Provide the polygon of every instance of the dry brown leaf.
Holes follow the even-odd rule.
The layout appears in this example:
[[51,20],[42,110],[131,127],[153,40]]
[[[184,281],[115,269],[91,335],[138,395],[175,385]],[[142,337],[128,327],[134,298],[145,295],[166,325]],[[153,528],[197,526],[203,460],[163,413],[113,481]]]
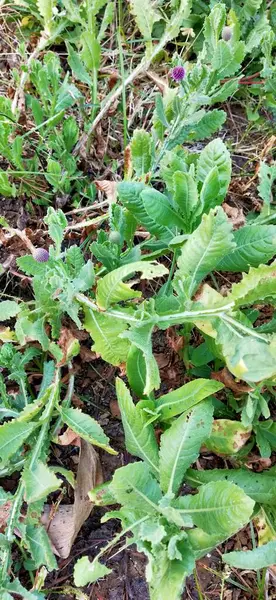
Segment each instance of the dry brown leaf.
[[233,376],[227,368],[228,367],[224,367],[224,368],[217,372],[212,372],[211,378],[224,384],[228,388],[232,390],[236,395],[241,395],[250,392],[253,388],[249,387],[247,384],[241,383],[236,382]]
[[178,353],[179,351],[183,349],[184,343],[184,337],[180,335],[176,334],[175,327],[169,327],[166,332],[166,338],[168,342],[168,345],[172,348],[174,352]]
[[165,95],[167,92],[169,88],[168,83],[164,78],[162,78],[153,71],[152,70],[148,70],[147,72],[147,76],[154,82],[162,94]]
[[226,214],[229,218],[233,226],[233,229],[237,229],[241,227],[245,224],[245,216],[242,208],[235,207],[228,205],[225,201],[222,206]]
[[59,336],[58,344],[60,347],[63,353],[63,357],[59,363],[57,363],[58,368],[59,367],[63,365],[67,362],[68,358],[68,354],[73,347],[75,343],[79,346],[79,343],[72,332],[71,329],[63,326],[61,329],[60,338]]
[[110,401],[110,411],[112,416],[116,418],[121,419],[121,413],[119,405],[117,400],[114,399]]
[[6,527],[12,505],[12,501],[11,500],[7,500],[0,508],[0,532],[2,532],[3,533]]
[[80,350],[80,357],[83,362],[87,362],[89,363],[97,359],[97,356],[95,352],[84,346],[82,346]]
[[80,447],[81,445],[80,437],[73,431],[68,427],[63,434],[59,435],[57,439],[57,443],[63,446],[66,446],[71,444]]
[[45,505],[41,520],[46,529],[53,547],[54,553],[62,558],[67,558],[70,554],[73,543],[82,526],[89,516],[93,507],[93,505],[87,496],[88,492],[103,481],[101,468],[98,456],[93,447],[87,442],[81,439],[81,445],[75,490],[74,504],[69,505],[61,504],[51,520],[52,509],[52,505]]
[[98,190],[102,191],[106,194],[107,198],[110,203],[114,203],[116,202],[117,192],[117,183],[113,181],[107,180],[95,180],[94,182]]

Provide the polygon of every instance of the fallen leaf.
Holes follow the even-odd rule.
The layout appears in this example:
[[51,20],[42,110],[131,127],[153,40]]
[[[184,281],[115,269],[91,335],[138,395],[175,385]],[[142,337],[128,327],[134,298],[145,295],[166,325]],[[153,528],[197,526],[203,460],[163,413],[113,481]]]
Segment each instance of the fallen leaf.
[[169,327],[166,331],[166,338],[170,347],[171,348],[177,353],[181,350],[183,349],[184,343],[184,337],[180,335],[177,334],[174,327]]
[[212,372],[211,378],[224,384],[227,388],[232,390],[236,395],[241,395],[250,392],[254,388],[252,388],[246,384],[236,382],[233,376],[227,368],[228,367],[224,367],[224,368],[217,372]]
[[69,359],[79,354],[80,346],[79,342],[72,332],[70,328],[62,327],[58,343],[63,353],[63,358],[57,364],[58,368],[66,363],[67,363]]
[[121,418],[121,413],[118,402],[119,401],[115,400],[116,399],[110,401],[110,411],[112,416],[116,418]]
[[79,447],[81,446],[80,437],[73,431],[68,427],[63,434],[59,435],[57,439],[57,443],[63,446],[66,446],[71,444]]
[[169,88],[168,83],[165,79],[162,78],[153,71],[152,70],[148,70],[147,72],[147,76],[154,82],[160,91],[165,96]]
[[117,192],[117,183],[113,181],[107,180],[95,180],[94,182],[98,190],[103,192],[106,194],[107,198],[110,203],[114,203],[116,202]]
[[12,502],[11,500],[7,500],[0,508],[0,532],[2,532],[3,533],[6,527],[9,516],[12,506]]
[[96,353],[92,351],[88,348],[84,346],[82,346],[80,350],[80,357],[83,362],[90,362],[97,359],[97,357]]
[[61,504],[51,520],[52,509],[52,505],[45,505],[41,520],[46,529],[50,539],[54,553],[62,558],[67,558],[70,554],[73,543],[79,532],[82,526],[89,516],[93,506],[88,496],[88,492],[103,481],[101,468],[98,456],[92,445],[81,439],[81,447],[75,487],[74,504],[67,505]]
[[245,216],[242,208],[235,207],[228,205],[225,201],[222,206],[224,210],[224,211],[229,218],[233,226],[233,229],[237,229],[241,227],[245,224]]

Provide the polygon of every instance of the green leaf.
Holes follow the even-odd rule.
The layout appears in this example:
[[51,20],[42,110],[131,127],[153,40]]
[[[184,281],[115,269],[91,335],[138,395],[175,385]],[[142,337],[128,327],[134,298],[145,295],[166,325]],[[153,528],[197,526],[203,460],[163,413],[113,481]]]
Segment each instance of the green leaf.
[[81,56],[84,62],[87,69],[92,70],[98,70],[100,65],[101,46],[99,42],[96,38],[91,31],[84,31],[81,36],[80,41],[82,45],[82,51]]
[[110,1],[108,1],[107,6],[106,4],[104,15],[103,15],[101,23],[99,32],[97,38],[100,43],[103,39],[105,35],[106,30],[113,22],[114,17],[115,3]]
[[192,573],[195,565],[194,556],[191,548],[186,539],[178,545],[180,557],[181,558],[170,560],[168,556],[167,549],[160,545],[151,560],[147,568],[147,579],[149,583],[150,595],[150,600],[168,600],[169,597],[172,600],[180,600],[184,589],[186,577]]
[[57,250],[59,253],[61,250],[61,245],[63,238],[64,234],[64,230],[67,225],[67,220],[61,208],[56,211],[50,206],[47,211],[47,216],[43,219],[48,227],[48,231],[51,238],[54,242]]
[[148,188],[141,192],[141,197],[147,214],[160,225],[166,228],[170,236],[175,236],[175,227],[181,230],[186,230],[186,226],[185,222],[172,207],[167,197],[160,192],[151,188]]
[[68,53],[68,63],[70,67],[75,78],[83,83],[85,83],[90,86],[92,82],[91,78],[86,69],[83,63],[80,59],[79,54],[73,48],[69,42],[66,42],[66,45]]
[[215,47],[216,47],[220,37],[226,18],[226,9],[224,4],[218,3],[212,8],[209,16],[205,19],[204,26],[204,36],[206,41],[213,51]]
[[275,470],[273,469],[258,473],[253,472],[245,468],[239,469],[217,469],[197,471],[197,470],[190,469],[186,472],[185,479],[191,486],[198,487],[211,481],[222,481],[227,480],[237,485],[249,496],[256,502],[261,504],[276,505],[276,491]]
[[234,301],[236,307],[249,305],[266,299],[273,298],[276,293],[276,260],[270,265],[261,265],[257,268],[250,268],[248,274],[244,275],[242,280],[238,283],[232,286],[232,290],[228,296],[229,301]]
[[19,422],[16,420],[12,420],[14,421],[7,422],[0,426],[0,455],[2,464],[5,464],[9,458],[19,450],[23,443],[30,435],[34,430],[36,426],[36,423],[29,423]]
[[[29,503],[36,502],[47,497],[52,492],[57,490],[60,486],[61,482],[49,468],[40,460],[34,463],[31,467],[26,466],[23,472],[22,479],[25,486],[25,500]],[[24,423],[25,427],[29,424]]]
[[177,262],[178,268],[177,277],[187,281],[187,294],[191,297],[201,281],[205,278],[207,274],[215,269],[222,255],[224,255],[233,248],[233,236],[231,230],[231,225],[221,207],[216,210],[211,210],[208,215],[203,215],[202,221],[198,228],[191,234],[181,250],[181,254]]
[[211,431],[213,416],[213,406],[211,401],[207,400],[194,408],[188,419],[186,414],[182,415],[175,421],[171,425],[161,436],[160,455],[160,480],[162,490],[170,495],[177,492],[183,480],[185,473],[188,468],[197,458],[199,454],[201,446],[209,435]]
[[190,226],[193,220],[194,214],[198,204],[198,195],[196,183],[193,177],[189,173],[185,173],[181,171],[176,171],[173,176],[173,199],[175,204],[177,205],[185,223],[185,226],[182,226],[182,229],[187,232],[190,232],[191,230]]
[[0,302],[0,322],[7,320],[15,316],[19,313],[20,309],[20,305],[15,302],[16,301],[7,300],[5,301]]
[[144,177],[150,170],[152,165],[153,149],[153,143],[151,135],[146,131],[142,129],[136,129],[133,134],[132,140],[130,145],[131,153],[132,164],[137,177]]
[[219,131],[224,123],[226,119],[226,113],[222,110],[217,109],[213,109],[206,113],[201,119],[194,127],[190,126],[188,130],[189,132],[185,139],[187,138],[192,141],[202,140],[210,137]]
[[249,520],[252,514],[254,506],[254,501],[250,498],[237,486],[232,483],[221,481],[209,483],[201,487],[197,496],[189,495],[178,498],[177,505],[180,510],[184,510],[191,515],[195,525],[208,534],[222,535],[227,537],[233,534],[245,525]]
[[[206,186],[206,182],[210,177],[210,175],[215,167],[217,169],[219,185],[219,190],[216,196],[216,204],[221,204],[225,198],[231,177],[231,161],[230,154],[222,140],[218,139],[213,140],[208,144],[205,147],[201,152],[197,164],[197,180]],[[210,206],[211,209],[214,206]]]
[[118,378],[116,380],[116,392],[121,413],[125,436],[125,442],[127,450],[132,454],[141,458],[147,463],[153,472],[159,473],[158,465],[159,461],[158,452],[158,447],[152,424],[147,424],[147,417],[143,410],[133,403],[131,396],[126,386],[122,380]]
[[264,203],[264,205],[261,213],[265,216],[269,215],[271,211],[270,205],[273,200],[272,187],[274,182],[276,178],[276,165],[275,163],[269,166],[265,162],[261,161],[260,168],[258,173],[259,181],[258,192]]
[[102,428],[97,421],[77,408],[61,408],[61,414],[62,420],[76,433],[82,438],[94,445],[101,447],[111,454],[118,454],[109,445],[109,438],[105,434]]
[[147,188],[143,183],[125,182],[127,181],[118,184],[117,189],[119,198],[122,203],[135,218],[139,224],[143,225],[146,231],[148,231],[159,238],[165,239],[169,237],[167,228],[157,224],[155,220],[150,217],[146,211],[141,196],[141,192]]
[[51,27],[50,28],[52,18],[54,15],[54,8],[56,8],[56,4],[54,0],[36,0],[39,12],[42,17],[43,17],[45,26],[45,30],[49,35],[50,31]]
[[9,183],[8,174],[2,171],[0,171],[0,192],[3,196],[10,197],[15,197],[16,195],[16,190],[15,186]]
[[145,386],[142,394],[147,396],[155,389],[159,389],[160,385],[160,377],[158,365],[152,351],[152,346],[151,337],[154,326],[153,322],[145,323],[142,321],[139,325],[130,329],[122,334],[122,337],[127,339],[140,349],[144,356],[145,374]]
[[26,530],[26,541],[30,552],[34,561],[36,569],[43,565],[46,566],[48,571],[51,571],[57,568],[57,563],[50,544],[49,538],[44,527],[42,526],[35,526],[27,523]]
[[255,225],[245,226],[233,232],[236,248],[223,257],[216,269],[237,272],[244,271],[248,271],[249,266],[257,267],[261,264],[267,263],[276,253],[275,245],[276,243],[276,225]]
[[205,446],[210,450],[218,454],[227,455],[232,455],[238,452],[250,438],[251,432],[251,427],[245,427],[240,422],[223,419],[219,419],[214,421],[211,435],[207,441],[206,439]]
[[214,380],[202,379],[204,378],[191,381],[177,389],[167,394],[160,396],[156,401],[156,409],[161,421],[167,420],[183,412],[187,412],[203,400],[212,394],[220,390],[225,386],[219,382]]
[[107,316],[103,313],[100,313],[84,308],[85,317],[84,322],[84,327],[90,334],[94,342],[92,347],[93,351],[99,353],[104,360],[115,366],[119,365],[126,362],[130,345],[129,341],[126,339],[121,339],[121,335],[128,327],[125,322],[114,317]]
[[74,567],[74,582],[77,587],[81,587],[96,582],[100,577],[101,579],[113,571],[104,565],[100,563],[97,559],[94,559],[93,562],[90,562],[87,556],[85,556],[79,559],[78,559]]
[[237,551],[232,552],[223,555],[223,561],[230,565],[232,567],[243,569],[253,570],[257,570],[268,567],[276,563],[276,541],[272,541],[264,545],[254,549],[250,551],[241,552]]
[[122,301],[141,297],[141,292],[132,289],[133,282],[128,284],[122,282],[123,279],[133,274],[137,271],[141,272],[141,279],[152,279],[156,277],[161,277],[168,272],[167,268],[163,265],[155,262],[148,262],[138,261],[123,266],[116,269],[106,275],[101,279],[98,282],[96,294],[96,300],[99,307],[104,310],[108,308],[110,304]]
[[131,388],[138,398],[142,398],[144,394],[144,390],[146,385],[146,360],[144,355],[142,351],[136,345],[132,344],[129,351],[127,358],[126,370],[129,384]]
[[162,496],[160,488],[157,482],[153,477],[151,473],[150,466],[143,462],[137,462],[118,469],[116,470],[111,483],[111,492],[115,496],[117,503],[121,504],[125,507],[142,515],[155,514],[159,509],[158,504]]
[[141,0],[131,0],[130,8],[131,12],[134,16],[138,27],[147,46],[151,47],[152,31],[154,24],[161,19],[161,15],[156,9],[154,3],[150,0],[144,0],[141,7]]

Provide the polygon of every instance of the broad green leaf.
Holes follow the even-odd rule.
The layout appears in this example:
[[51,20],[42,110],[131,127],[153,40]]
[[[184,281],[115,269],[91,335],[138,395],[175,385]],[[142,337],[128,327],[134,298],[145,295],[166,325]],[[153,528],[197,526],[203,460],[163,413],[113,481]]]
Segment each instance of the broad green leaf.
[[146,211],[141,196],[141,192],[146,189],[146,185],[142,183],[130,182],[125,181],[118,184],[117,189],[119,198],[124,206],[135,218],[139,224],[143,225],[146,231],[148,231],[159,238],[166,239],[172,237],[168,232],[167,228],[157,224],[155,220],[150,217]]
[[111,317],[107,316],[103,313],[90,310],[86,308],[84,310],[85,316],[84,323],[84,327],[90,334],[94,342],[92,349],[100,355],[107,362],[115,366],[119,365],[126,362],[130,345],[128,339],[121,339],[119,336],[126,330],[127,325],[124,321]]
[[257,267],[261,264],[267,263],[276,253],[275,245],[276,245],[276,225],[249,225],[241,228],[233,232],[234,240],[237,246],[232,251],[222,258],[217,267],[218,270],[233,271],[233,272],[248,271],[250,266]]
[[179,550],[180,558],[171,560],[169,559],[166,547],[160,545],[147,566],[146,573],[149,584],[150,596],[150,600],[168,600],[169,597],[172,600],[181,600],[186,579],[193,571],[195,564],[193,552],[186,540],[179,544]]
[[84,31],[81,35],[80,39],[82,46],[82,51],[81,56],[84,62],[87,69],[92,70],[98,70],[100,65],[101,46],[99,42],[91,31]]
[[245,2],[243,4],[243,10],[246,18],[249,19],[255,15],[261,6],[262,4],[262,0],[245,0]]
[[204,399],[220,390],[224,387],[220,382],[201,378],[191,381],[177,389],[164,395],[159,397],[156,401],[156,409],[159,416],[160,420],[167,420],[183,412],[186,412],[190,410]]
[[23,443],[30,435],[34,430],[36,426],[36,423],[29,423],[19,422],[16,420],[11,420],[13,421],[7,422],[0,426],[0,455],[2,464],[6,463],[9,458],[19,450]]
[[131,13],[134,15],[137,25],[146,44],[148,53],[151,47],[152,31],[154,24],[161,19],[161,14],[156,10],[156,6],[152,0],[144,0],[141,7],[141,0],[131,0],[130,7]]
[[204,531],[198,527],[187,531],[187,535],[197,561],[200,558],[205,556],[213,550],[217,546],[223,542],[229,537],[229,534],[221,533],[216,533],[208,534]]
[[226,113],[222,110],[217,109],[213,109],[206,113],[194,127],[190,126],[189,131],[185,138],[189,140],[194,141],[205,139],[210,137],[219,131],[224,123],[226,119]]
[[45,31],[48,35],[50,34],[51,26],[51,21],[54,16],[54,9],[56,9],[56,2],[53,0],[36,0],[39,12],[42,17],[43,17],[44,21]]
[[136,462],[116,470],[111,483],[111,491],[114,495],[117,502],[130,509],[142,515],[155,514],[159,509],[158,504],[162,496],[160,488],[156,480],[152,477],[150,466],[143,462]]
[[193,219],[194,213],[197,207],[198,203],[198,195],[196,183],[193,177],[188,173],[180,171],[176,171],[174,174],[172,179],[173,183],[173,198],[174,202],[178,207],[181,214],[185,222],[185,226],[181,227],[184,231],[189,232],[191,231],[190,226]]
[[232,249],[234,244],[231,229],[231,225],[221,207],[216,210],[211,210],[208,215],[203,215],[202,221],[198,228],[191,234],[181,250],[181,254],[177,262],[178,268],[177,277],[187,281],[187,294],[191,297],[201,281],[205,278],[207,274],[215,269],[222,255],[224,255]]
[[208,437],[211,431],[213,416],[213,406],[211,402],[207,400],[194,408],[188,419],[186,413],[174,421],[168,429],[161,435],[160,456],[160,481],[162,490],[170,495],[177,492],[183,480],[185,473],[188,468],[197,458],[199,454],[201,446]]
[[221,204],[225,197],[230,182],[231,174],[231,161],[230,154],[222,140],[218,138],[209,142],[201,152],[197,164],[197,180],[203,184],[203,186],[215,167],[217,169],[219,185],[219,190],[216,197],[216,203]]
[[146,131],[142,129],[136,129],[133,134],[130,146],[131,152],[132,163],[135,173],[137,177],[144,177],[150,170],[152,165],[153,149],[153,141],[151,135]]
[[217,71],[217,77],[220,79],[224,77],[228,77],[235,74],[240,68],[245,55],[245,45],[243,41],[238,41],[233,45],[229,45],[225,40],[219,40],[213,55],[211,59],[211,66],[213,70]]
[[222,557],[224,561],[231,566],[236,568],[252,570],[257,570],[268,567],[276,563],[276,541],[272,541],[264,545],[254,549],[250,551],[236,551],[225,554]]
[[142,351],[136,345],[132,344],[129,351],[127,358],[126,370],[129,384],[131,388],[138,398],[142,398],[144,394],[144,390],[146,385],[146,360],[144,355]]
[[0,192],[3,196],[10,197],[15,197],[16,195],[16,189],[15,185],[10,184],[8,176],[8,174],[2,171],[2,173],[0,170]]
[[209,212],[210,209],[215,207],[220,204],[218,197],[220,192],[220,188],[219,173],[217,167],[214,167],[208,174],[203,184],[200,194],[200,201],[202,209],[202,212]]
[[147,419],[145,413],[139,407],[134,405],[130,394],[126,386],[122,380],[117,377],[116,384],[116,388],[117,396],[122,418],[123,428],[124,426],[126,448],[130,453],[143,459],[150,467],[152,471],[158,474],[158,465],[159,461],[158,452],[158,447],[152,424],[147,424]]
[[236,307],[249,305],[266,299],[273,298],[276,293],[276,260],[270,265],[261,265],[256,268],[250,268],[248,274],[244,275],[242,280],[238,283],[232,286],[232,290],[228,296],[228,299],[234,301]]
[[262,215],[266,216],[270,214],[271,210],[271,202],[273,201],[272,188],[274,182],[276,178],[276,165],[275,163],[269,166],[266,162],[261,161],[259,170],[258,174],[260,183],[257,189],[264,203],[262,211]]
[[66,217],[61,209],[55,210],[50,206],[47,211],[47,216],[43,219],[48,227],[48,231],[51,238],[54,242],[57,250],[59,253],[61,250],[61,246],[64,235],[64,230],[67,225],[67,221]]
[[226,9],[224,4],[218,3],[212,8],[209,16],[205,19],[204,26],[204,33],[205,39],[208,44],[212,50],[217,46],[226,18]]
[[100,308],[104,310],[108,308],[110,304],[119,302],[125,300],[141,297],[141,292],[132,289],[133,282],[126,284],[122,280],[138,271],[141,272],[141,279],[152,279],[156,277],[162,277],[168,272],[166,266],[153,262],[139,261],[137,262],[131,263],[118,268],[104,276],[103,278],[98,281],[96,296],[97,303]]
[[77,587],[81,587],[96,582],[100,578],[102,578],[112,572],[112,569],[107,568],[106,566],[102,564],[95,558],[91,563],[86,555],[77,561],[74,567],[74,582]]
[[175,235],[175,227],[181,230],[186,230],[186,225],[184,220],[174,209],[165,195],[158,191],[152,188],[149,188],[141,192],[141,197],[148,215],[160,225],[166,228],[168,232],[171,236]]
[[159,389],[160,385],[160,376],[157,362],[152,351],[152,343],[151,339],[154,323],[149,322],[145,325],[142,321],[139,325],[130,329],[122,334],[122,338],[127,338],[133,344],[140,349],[143,354],[145,370],[145,384],[143,394],[147,396],[155,389]]
[[212,431],[208,440],[206,440],[205,445],[209,450],[218,454],[227,455],[232,455],[238,452],[243,447],[250,437],[251,433],[251,427],[245,427],[240,422],[223,419],[218,419],[213,422]]
[[229,536],[233,534],[245,525],[249,520],[253,511],[254,505],[254,501],[250,498],[235,484],[223,481],[209,483],[201,487],[197,495],[189,495],[178,498],[177,505],[180,510],[184,510],[191,515],[195,525],[208,534],[215,534]]
[[[24,600],[43,600],[44,596],[40,592],[36,591],[31,592],[26,589],[17,578],[12,581],[7,580],[2,584],[5,586],[0,588],[1,596],[1,600],[14,600],[14,594],[18,595]],[[12,596],[7,593],[11,591]],[[3,591],[3,596],[2,594]]]
[[102,428],[97,421],[77,408],[61,408],[61,414],[62,420],[76,433],[82,438],[94,445],[101,447],[111,454],[118,454],[109,445],[109,439],[104,432]]
[[67,42],[66,45],[68,53],[68,63],[70,67],[75,78],[83,83],[86,83],[87,85],[91,85],[92,81],[90,76],[87,71],[83,63],[80,59],[79,53],[75,51],[69,42]]
[[29,503],[44,499],[52,492],[57,490],[62,483],[48,467],[48,466],[39,460],[30,467],[26,466],[23,472],[22,478],[25,488],[25,500]]
[[102,41],[105,35],[106,29],[113,23],[114,17],[115,3],[110,1],[108,1],[106,6],[105,9],[102,19],[99,32],[97,36],[97,40],[100,42]]
[[198,487],[211,481],[222,481],[227,480],[237,485],[249,496],[256,502],[262,504],[268,504],[272,506],[276,504],[276,488],[275,471],[274,469],[262,472],[263,473],[256,473],[245,468],[239,469],[221,469],[203,470],[201,471],[190,469],[186,472],[185,479],[188,483],[194,487]]
[[16,301],[7,300],[5,301],[0,302],[0,322],[7,320],[15,316],[19,313],[20,309],[20,305],[15,302]]
[[35,526],[27,523],[26,530],[26,541],[33,560],[37,569],[44,564],[49,572],[57,568],[57,563],[50,544],[49,538],[44,527],[42,526]]

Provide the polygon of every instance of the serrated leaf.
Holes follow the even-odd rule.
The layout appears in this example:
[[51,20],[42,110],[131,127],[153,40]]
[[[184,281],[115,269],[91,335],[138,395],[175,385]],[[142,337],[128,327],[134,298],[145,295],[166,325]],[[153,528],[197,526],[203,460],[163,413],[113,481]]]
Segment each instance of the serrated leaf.
[[142,129],[136,129],[133,134],[130,146],[131,152],[132,164],[137,177],[144,177],[150,170],[152,165],[153,149],[153,143],[151,135],[146,131]]
[[[36,502],[39,500],[44,499],[52,492],[60,488],[61,482],[49,468],[40,460],[34,463],[31,467],[26,466],[23,472],[22,478],[25,488],[25,500],[29,503]],[[29,424],[24,423],[25,427]]]
[[223,555],[223,561],[231,566],[236,568],[252,570],[257,570],[268,567],[276,563],[276,541],[272,541],[264,545],[254,549],[250,551],[240,552],[236,551],[228,553]]
[[161,15],[155,8],[154,3],[150,0],[143,0],[143,6],[141,7],[140,0],[131,0],[131,12],[134,16],[138,27],[146,43],[151,41],[152,31],[154,23],[161,19]]
[[19,422],[16,420],[12,420],[14,421],[7,422],[0,426],[0,453],[1,461],[4,465],[10,457],[17,452],[24,442],[34,430],[36,426],[36,423],[27,423]]
[[82,45],[82,51],[81,56],[84,62],[87,69],[92,70],[98,70],[100,65],[100,61],[101,49],[100,43],[91,31],[84,31],[81,36],[80,40]]
[[202,378],[191,381],[175,390],[159,397],[156,401],[156,409],[159,416],[160,420],[167,420],[183,412],[187,412],[203,400],[212,394],[222,389],[224,385],[217,381]]
[[186,577],[190,575],[194,568],[195,564],[193,552],[186,539],[178,545],[180,558],[172,560],[168,558],[167,548],[160,544],[157,551],[152,558],[147,569],[147,578],[149,583],[150,595],[151,600],[166,600],[169,598],[172,600],[181,600],[185,584]]
[[234,301],[236,307],[249,305],[275,296],[276,292],[276,263],[275,261],[270,265],[260,265],[258,268],[250,267],[248,274],[244,275],[242,280],[238,283],[232,286],[232,290],[228,296],[229,301]]
[[54,12],[53,12],[56,5],[56,3],[52,0],[36,0],[40,15],[43,17],[45,24],[45,30],[49,32],[50,30],[50,25]]
[[69,42],[67,42],[66,45],[68,53],[68,63],[70,67],[75,78],[83,83],[86,83],[87,85],[91,85],[92,81],[90,76],[85,67],[83,63],[80,59],[79,54],[73,48]]
[[185,473],[188,468],[197,458],[199,454],[201,445],[208,437],[211,431],[213,416],[213,406],[211,402],[207,400],[194,408],[188,419],[186,414],[181,416],[171,424],[170,428],[162,434],[161,438],[160,453],[160,482],[162,490],[170,495],[177,492],[183,480]]
[[111,454],[118,454],[109,445],[109,439],[104,432],[102,428],[97,421],[77,408],[61,408],[61,414],[62,420],[76,433],[82,438],[94,445],[101,447]]
[[141,297],[141,292],[133,290],[131,287],[132,283],[127,284],[122,282],[124,278],[128,277],[138,271],[141,273],[140,279],[151,279],[165,275],[168,271],[164,265],[153,262],[148,262],[139,261],[119,267],[99,280],[96,293],[96,300],[99,307],[104,310],[108,308],[110,304],[134,298]]
[[190,469],[186,472],[185,479],[188,483],[194,487],[199,487],[200,485],[208,483],[212,481],[222,481],[227,480],[237,485],[249,496],[256,502],[261,504],[276,505],[276,491],[275,470],[273,469],[259,473],[252,472],[251,470],[244,468],[239,469],[217,469],[197,471],[197,470]]
[[45,271],[47,268],[47,264],[45,263],[39,263],[34,259],[32,255],[25,255],[25,256],[18,257],[16,261],[18,266],[22,271],[28,275],[42,275]]
[[103,313],[99,313],[85,308],[84,328],[89,332],[94,342],[92,347],[93,351],[99,353],[104,360],[115,366],[119,365],[126,362],[130,345],[129,340],[119,337],[126,330],[128,326],[124,321],[111,317],[107,316]]
[[57,563],[50,544],[49,538],[44,527],[27,524],[26,529],[26,540],[28,547],[36,568],[38,568],[44,564],[49,572],[57,568]]
[[221,207],[216,210],[211,210],[208,215],[203,215],[202,221],[197,229],[191,234],[181,250],[181,254],[177,262],[178,268],[177,277],[187,281],[187,294],[191,297],[201,281],[205,278],[207,274],[215,269],[222,255],[224,255],[232,249],[234,244],[231,229],[231,225]]
[[0,302],[0,322],[7,320],[15,316],[19,313],[20,309],[20,305],[15,302],[16,301],[7,300],[5,301]]
[[257,267],[261,264],[267,263],[276,253],[276,225],[252,225],[243,227],[233,232],[236,248],[223,257],[216,269],[235,272],[248,271],[249,266]]
[[210,137],[219,131],[226,120],[226,114],[223,110],[215,109],[214,110],[207,112],[196,125],[195,127],[188,127],[188,134],[185,139],[196,141],[205,139]]
[[232,483],[220,481],[218,482],[212,482],[202,486],[198,494],[194,496],[190,495],[180,497],[177,501],[177,506],[182,511],[183,509],[191,515],[195,525],[200,528],[205,532],[212,535],[215,531],[219,535],[230,536],[245,525],[249,520],[253,511],[255,502],[245,494],[239,487]]
[[100,577],[101,579],[113,571],[102,564],[95,558],[91,563],[86,555],[76,562],[74,569],[74,582],[77,587],[81,587],[96,582]]
[[132,454],[144,460],[153,472],[157,473],[159,472],[158,467],[159,460],[158,455],[158,447],[152,424],[146,425],[147,421],[146,415],[139,407],[134,405],[130,394],[126,386],[122,380],[117,377],[116,384],[116,392],[121,413],[125,436],[126,449]]
[[160,377],[158,365],[152,351],[152,343],[151,339],[154,323],[143,323],[143,321],[139,325],[128,330],[123,333],[122,337],[127,339],[140,349],[144,356],[145,374],[145,384],[143,394],[147,396],[155,389],[159,389],[160,385]]

